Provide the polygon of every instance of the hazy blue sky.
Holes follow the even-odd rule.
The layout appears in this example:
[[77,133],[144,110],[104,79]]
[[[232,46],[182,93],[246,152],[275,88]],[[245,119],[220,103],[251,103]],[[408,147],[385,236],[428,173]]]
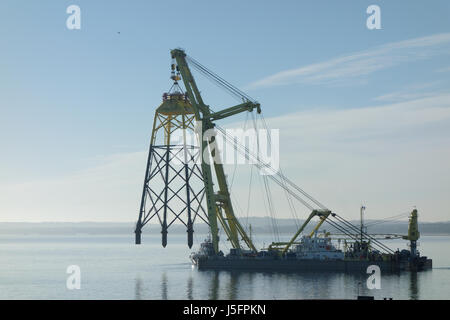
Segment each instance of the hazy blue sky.
[[[286,174],[329,207],[351,218],[357,218],[359,205],[364,202],[371,217],[378,218],[408,211],[416,204],[423,219],[428,221],[450,220],[450,1],[444,1],[198,1],[49,1],[2,0],[0,6],[0,221],[67,221],[92,220],[131,221],[136,220],[154,109],[159,105],[162,93],[170,87],[170,48],[181,47],[197,60],[259,100],[270,126],[280,128],[281,162]],[[198,81],[208,105],[219,108],[231,105],[234,101],[221,94],[198,76]],[[381,30],[368,30],[366,7],[375,3],[381,7]],[[81,30],[68,30],[66,9],[71,3],[81,7]],[[246,182],[237,180],[235,187],[245,205]],[[250,208],[251,215],[267,215],[260,207]],[[289,213],[280,209],[280,217],[290,217]],[[242,116],[227,121],[242,121]]]

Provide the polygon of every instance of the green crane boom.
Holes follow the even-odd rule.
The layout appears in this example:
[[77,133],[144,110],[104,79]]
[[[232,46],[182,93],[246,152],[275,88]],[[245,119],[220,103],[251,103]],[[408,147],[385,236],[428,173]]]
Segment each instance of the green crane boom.
[[[213,175],[211,166],[203,158],[201,164],[206,196],[207,211],[211,234],[212,242],[216,253],[219,253],[218,221],[220,222],[233,247],[239,249],[241,248],[239,239],[239,235],[249,248],[255,252],[257,251],[251,240],[235,216],[223,167],[221,163],[214,162],[214,170],[219,188],[217,192],[214,191],[213,182]],[[175,59],[176,63],[187,92],[190,101],[194,110],[196,121],[201,122],[201,151],[209,150],[213,160],[219,156],[217,149],[210,145],[214,142],[214,136],[208,138],[204,135],[207,130],[215,127],[213,121],[221,119],[246,111],[252,112],[256,107],[258,113],[261,112],[259,104],[251,101],[247,101],[241,104],[216,112],[212,113],[208,105],[205,105],[186,60],[186,53],[180,49],[176,49],[171,51],[172,58]]]

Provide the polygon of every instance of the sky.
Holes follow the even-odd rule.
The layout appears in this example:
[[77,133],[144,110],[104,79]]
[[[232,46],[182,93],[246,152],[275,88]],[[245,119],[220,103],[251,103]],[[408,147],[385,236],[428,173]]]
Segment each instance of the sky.
[[[4,0],[0,6],[0,221],[136,221],[138,213],[147,152],[154,112],[161,102],[161,95],[170,88],[170,49],[181,47],[191,56],[259,101],[269,126],[280,130],[280,161],[285,175],[334,211],[350,219],[358,219],[360,204],[366,204],[368,218],[378,219],[409,211],[416,206],[423,221],[449,221],[450,214],[450,3],[446,1],[234,1],[79,1],[44,0],[40,1]],[[241,167],[232,188],[238,215],[266,216],[267,212],[260,202],[247,206],[249,167]],[[194,72],[205,102],[215,109],[235,105],[234,101]],[[68,30],[66,8],[74,4],[81,8],[81,30]],[[368,5],[379,5],[381,12],[381,29],[368,30],[366,23]],[[279,200],[278,217],[291,218],[285,201]],[[244,114],[220,122],[230,127],[242,124]],[[299,209],[299,216],[305,218],[309,212]],[[275,198],[282,199],[282,194],[274,190]]]

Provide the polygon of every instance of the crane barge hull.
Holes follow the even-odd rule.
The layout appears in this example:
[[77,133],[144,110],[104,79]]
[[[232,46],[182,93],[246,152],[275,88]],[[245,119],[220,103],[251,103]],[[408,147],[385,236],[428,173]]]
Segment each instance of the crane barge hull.
[[317,272],[366,273],[369,266],[375,265],[379,267],[381,272],[388,273],[393,273],[403,271],[422,271],[432,268],[432,259],[421,259],[417,261],[369,261],[347,260],[337,260],[333,261],[325,260],[308,260],[286,259],[231,259],[218,257],[216,258],[209,257],[207,258],[200,258],[193,260],[193,264],[197,266],[199,270],[222,270],[261,271],[284,272]]
[[211,240],[207,239],[202,243],[199,251],[191,254],[190,258],[193,264],[200,270],[227,270],[285,272],[314,272],[367,273],[370,266],[378,266],[381,273],[392,273],[404,271],[422,271],[432,268],[432,260],[420,255],[418,251],[404,250],[399,250],[386,253],[371,248],[367,242],[356,242],[348,249],[343,251],[334,245],[331,238],[325,233],[320,238],[316,232],[313,238],[306,235],[302,237],[300,242],[294,244],[290,250],[284,255],[280,255],[278,251],[271,246],[258,252],[233,248],[226,256],[222,251],[216,254]]

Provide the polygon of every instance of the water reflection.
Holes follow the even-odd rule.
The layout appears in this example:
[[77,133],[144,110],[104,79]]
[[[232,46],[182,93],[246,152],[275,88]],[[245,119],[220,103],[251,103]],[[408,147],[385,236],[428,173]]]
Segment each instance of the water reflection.
[[187,288],[187,299],[192,300],[194,299],[193,294],[193,279],[192,274],[191,274],[188,279]]
[[[253,280],[255,273],[235,271],[200,271],[196,274],[200,276],[200,282],[209,281],[209,289],[207,299],[213,300],[224,299],[232,300],[239,299],[243,297],[242,293],[244,292],[244,298],[248,299],[251,298],[253,289]],[[246,294],[248,290],[252,291],[250,295]]]
[[167,300],[168,298],[168,279],[165,271],[162,272],[161,281],[161,299],[163,300]]
[[135,279],[135,290],[134,295],[136,300],[149,298],[169,300],[169,280],[179,284],[184,282],[185,286],[184,291],[176,290],[170,294],[173,299],[207,299],[214,300],[225,299],[229,300],[250,299],[356,299],[358,295],[364,295],[373,296],[377,299],[389,298],[400,299],[420,299],[419,273],[413,272],[407,272],[400,274],[390,274],[382,275],[381,282],[381,290],[371,290],[367,288],[367,281],[368,275],[364,274],[338,273],[314,273],[270,272],[226,271],[202,271],[196,270],[187,274],[184,269],[182,273],[164,271],[160,272],[160,295],[145,297],[144,290],[145,283],[139,275]]
[[135,280],[135,300],[141,300],[142,298],[143,289],[142,286],[142,281],[140,277],[137,277]]
[[419,292],[418,277],[417,272],[411,272],[410,275],[410,288],[409,286],[410,292],[410,299],[413,300],[418,300],[419,298]]
[[213,271],[211,277],[211,284],[209,292],[209,299],[212,300],[217,300],[219,296],[219,272],[217,271]]
[[240,276],[240,273],[230,273],[230,278],[229,282],[226,287],[226,294],[228,299],[231,300],[235,300],[237,296],[238,280]]
[[[237,271],[198,271],[199,279],[202,284],[205,280],[209,282],[209,289],[207,298],[212,300],[223,299],[233,300],[238,299],[252,299],[256,298],[269,299],[275,299],[292,298],[303,299],[318,298],[322,299],[333,298],[341,298],[345,296],[345,289],[349,281],[355,284],[352,286],[357,290],[357,283],[362,281],[360,278],[349,275],[316,273],[303,274],[284,272],[259,272]],[[332,295],[331,290],[335,292],[339,287],[340,295],[337,297]]]
[[[234,300],[239,298],[239,294],[241,286],[239,285],[244,282],[246,292],[245,292],[247,300],[253,296],[253,281],[255,273],[244,272],[236,271],[232,271],[230,272],[225,272],[223,276],[228,276],[228,282],[226,286],[225,295],[226,295],[226,299],[230,300]],[[251,292],[247,292],[249,289]]]

